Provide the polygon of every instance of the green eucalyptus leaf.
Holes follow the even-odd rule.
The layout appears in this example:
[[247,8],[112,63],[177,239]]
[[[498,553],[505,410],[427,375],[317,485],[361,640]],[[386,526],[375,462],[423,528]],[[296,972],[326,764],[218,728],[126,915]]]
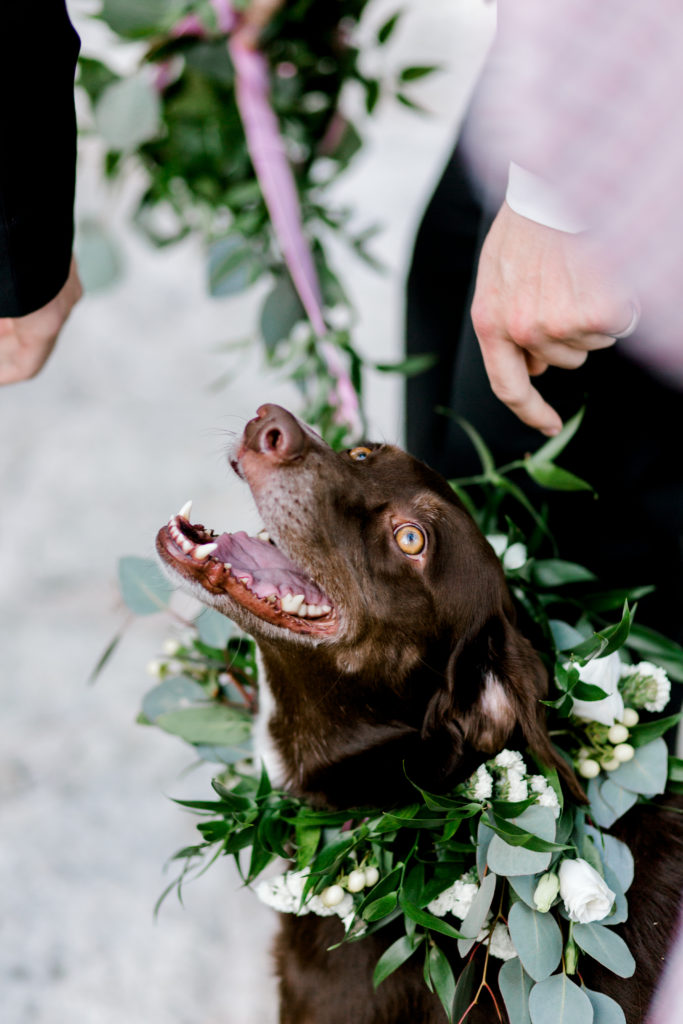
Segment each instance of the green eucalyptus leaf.
[[582,990],[564,974],[557,974],[533,985],[529,998],[529,1010],[532,1024],[593,1024],[593,1008],[588,998]]
[[114,236],[105,224],[91,217],[79,219],[76,234],[76,252],[81,280],[86,294],[106,289],[119,280],[122,274],[123,262],[121,251]]
[[539,586],[549,588],[580,582],[588,582],[597,579],[592,572],[581,565],[559,559],[545,559],[534,561],[532,568],[532,579]]
[[623,939],[609,928],[597,923],[583,924],[575,924],[573,928],[573,937],[578,946],[586,953],[619,976],[624,978],[631,977],[635,971],[635,961]]
[[261,335],[268,351],[273,351],[277,344],[288,337],[293,327],[298,323],[306,319],[306,315],[297,292],[294,287],[288,274],[283,274],[278,279],[266,298],[261,311],[260,325]]
[[208,252],[208,266],[209,292],[212,297],[227,297],[244,291],[252,284],[262,269],[255,259],[252,251],[240,235],[230,234],[211,243]]
[[481,815],[477,829],[476,855],[477,869],[480,880],[484,879],[487,866],[487,857],[490,844],[495,835],[493,831]]
[[407,935],[403,935],[394,942],[382,955],[377,962],[373,975],[373,985],[375,989],[410,958],[419,946],[423,938],[421,935],[416,941]]
[[634,875],[634,863],[633,856],[628,846],[622,841],[613,836],[599,831],[591,826],[586,825],[586,833],[592,836],[604,863],[616,876],[623,891],[627,891],[632,883]]
[[585,638],[577,629],[567,623],[560,620],[550,619],[549,624],[555,646],[559,651],[571,651],[577,644],[582,643]]
[[242,714],[226,707],[216,705],[203,708],[194,707],[162,713],[157,718],[155,724],[169,733],[176,735],[190,743],[199,743],[232,746],[242,744],[251,734],[251,721]]
[[549,913],[541,913],[529,907],[523,901],[518,901],[511,907],[508,918],[508,926],[511,938],[526,972],[536,981],[541,981],[550,976],[560,963],[563,945],[562,934],[554,917]]
[[401,374],[405,377],[410,378],[425,372],[433,367],[438,361],[438,355],[431,353],[414,355],[395,363],[387,364],[383,363],[374,365],[374,369],[380,372],[387,373],[397,373]]
[[602,993],[592,991],[584,986],[583,991],[588,998],[593,1008],[593,1024],[626,1024],[624,1012],[619,1004],[610,997]]
[[236,628],[232,622],[224,615],[212,608],[206,606],[194,622],[200,638],[204,643],[215,649],[220,649],[224,648],[229,638],[235,635]]
[[162,573],[156,561],[149,559],[132,556],[121,558],[118,564],[119,583],[123,600],[130,610],[139,615],[147,615],[167,609],[174,588]]
[[550,863],[552,856],[551,852],[539,852],[516,846],[512,846],[496,835],[492,840],[488,850],[487,861],[491,870],[502,876],[513,876],[533,874],[544,871]]
[[173,676],[166,679],[147,693],[144,697],[142,703],[142,711],[151,723],[155,723],[159,716],[168,712],[199,704],[206,706],[207,700],[205,691],[200,684],[184,676]]
[[530,1024],[531,1020],[529,1013],[529,996],[534,982],[525,971],[519,958],[515,957],[504,962],[500,969],[498,977],[498,983],[508,1014],[510,1024]]
[[534,893],[538,884],[539,877],[535,875],[529,875],[525,876],[514,876],[508,879],[511,888],[520,899],[529,907],[536,910],[534,899]]
[[609,775],[611,782],[618,786],[637,794],[651,796],[665,792],[668,770],[668,752],[665,739],[659,738],[644,746],[638,747],[632,760],[622,765]]
[[497,879],[494,873],[490,871],[484,878],[466,916],[462,922],[460,930],[465,937],[475,939],[480,933],[490,909],[495,893]]
[[151,80],[141,74],[113,82],[102,91],[94,107],[95,122],[98,132],[111,149],[117,150],[132,151],[141,144],[157,137],[161,129],[161,106],[159,96]]
[[180,0],[111,0],[103,0],[99,17],[108,24],[113,31],[124,37],[139,38],[168,29],[180,19],[186,9],[186,3]]
[[625,814],[636,803],[638,798],[636,793],[630,791],[617,784],[613,777],[614,773],[611,773],[602,783],[600,787],[600,794],[602,799],[616,814],[616,820]]
[[596,824],[602,828],[608,828],[612,826],[619,816],[617,812],[602,798],[601,791],[601,787],[604,779],[601,775],[596,778],[590,779],[586,788],[586,792],[589,800],[590,814]]

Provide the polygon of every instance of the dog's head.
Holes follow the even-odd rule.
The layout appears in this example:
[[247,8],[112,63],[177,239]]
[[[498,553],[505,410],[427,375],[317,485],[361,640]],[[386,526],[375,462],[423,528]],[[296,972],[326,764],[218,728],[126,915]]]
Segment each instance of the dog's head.
[[248,424],[231,464],[251,489],[269,537],[211,533],[179,513],[158,533],[157,549],[170,575],[255,637],[261,649],[277,705],[271,727],[291,780],[330,797],[331,784],[319,780],[337,766],[355,761],[362,776],[393,755],[433,788],[451,784],[480,761],[503,748],[517,732],[545,762],[563,768],[548,739],[540,700],[546,693],[546,675],[538,657],[516,628],[514,612],[498,558],[447,483],[437,474],[395,446],[367,444],[338,454],[284,409],[266,404]]

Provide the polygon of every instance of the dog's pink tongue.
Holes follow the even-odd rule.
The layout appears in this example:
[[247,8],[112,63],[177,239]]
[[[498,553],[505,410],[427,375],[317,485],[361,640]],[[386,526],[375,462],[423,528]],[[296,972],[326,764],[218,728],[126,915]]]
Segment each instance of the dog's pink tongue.
[[234,534],[224,533],[216,540],[217,548],[213,557],[230,564],[232,574],[242,581],[260,598],[276,595],[281,597],[287,594],[303,594],[306,604],[327,604],[326,596],[276,547],[268,542],[249,536],[244,530]]

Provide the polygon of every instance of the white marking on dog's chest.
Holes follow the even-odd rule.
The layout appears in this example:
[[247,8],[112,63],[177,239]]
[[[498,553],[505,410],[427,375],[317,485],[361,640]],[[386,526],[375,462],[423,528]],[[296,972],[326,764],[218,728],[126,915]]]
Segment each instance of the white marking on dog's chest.
[[254,743],[254,753],[256,761],[262,761],[265,766],[271,785],[278,787],[284,786],[286,774],[281,756],[272,737],[269,725],[275,711],[275,701],[268,683],[266,671],[260,652],[257,647],[257,657],[259,688],[259,709],[254,725],[253,733]]

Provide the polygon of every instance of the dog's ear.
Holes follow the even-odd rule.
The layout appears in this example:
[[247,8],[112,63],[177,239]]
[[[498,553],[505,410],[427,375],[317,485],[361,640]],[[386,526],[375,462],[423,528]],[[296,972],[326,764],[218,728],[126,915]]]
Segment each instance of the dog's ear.
[[[512,740],[527,745],[543,764],[556,768],[576,798],[583,802],[585,796],[573,772],[552,745],[547,731],[545,709],[541,701],[547,695],[547,675],[541,660],[527,639],[519,632],[506,613],[492,616],[471,634],[459,638],[449,659],[445,683],[433,696],[427,708],[423,725],[423,737],[434,742],[437,737],[449,733],[458,737],[461,757],[468,748],[477,754],[479,762],[498,753]],[[468,767],[473,756],[465,756]]]

